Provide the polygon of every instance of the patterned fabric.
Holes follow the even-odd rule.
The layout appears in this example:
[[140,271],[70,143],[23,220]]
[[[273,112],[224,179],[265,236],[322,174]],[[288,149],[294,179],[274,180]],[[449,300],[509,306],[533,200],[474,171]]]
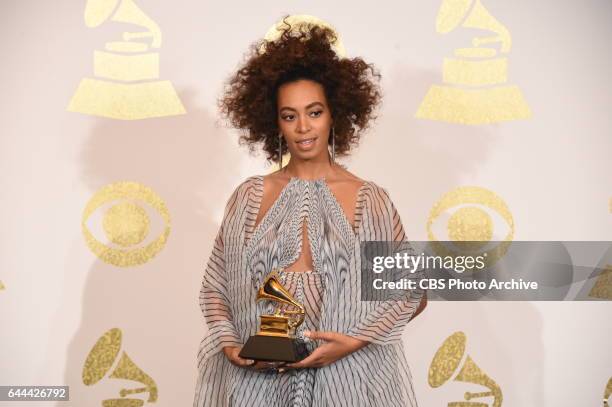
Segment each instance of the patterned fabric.
[[[351,225],[324,179],[314,180],[291,179],[259,224],[254,227],[263,195],[263,176],[247,178],[234,192],[227,203],[223,221],[204,273],[200,299],[208,333],[201,343],[198,355],[199,375],[193,407],[212,406],[402,406],[417,407],[410,371],[405,357],[401,340],[402,331],[418,307],[423,294],[421,290],[401,291],[401,297],[377,301],[361,301],[360,272],[361,268],[360,241],[405,241],[406,237],[399,216],[386,191],[372,182],[365,182],[359,189],[355,211],[355,225]],[[324,368],[292,369],[282,374],[257,371],[235,366],[229,362],[221,350],[226,346],[240,346],[258,330],[259,316],[270,311],[268,301],[255,302],[256,291],[271,269],[287,267],[298,258],[301,251],[304,221],[312,254],[313,268],[321,287],[321,305],[318,318],[318,330],[338,332],[372,343]]]

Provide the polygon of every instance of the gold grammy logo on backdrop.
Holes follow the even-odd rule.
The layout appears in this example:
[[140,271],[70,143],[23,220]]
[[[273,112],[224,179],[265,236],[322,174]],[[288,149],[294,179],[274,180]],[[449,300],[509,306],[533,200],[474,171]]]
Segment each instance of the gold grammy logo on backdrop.
[[[490,391],[475,393],[466,391],[464,397],[466,401],[457,401],[448,403],[448,407],[501,407],[503,398],[501,388],[497,383],[485,374],[465,351],[466,345],[466,335],[462,332],[456,332],[445,340],[436,353],[430,365],[428,375],[428,382],[431,387],[436,388],[441,386],[451,380],[461,382],[477,384],[486,387]],[[468,400],[484,397],[493,397],[492,404],[477,402],[472,402]]]
[[[82,217],[82,231],[88,246],[99,258],[107,263],[122,267],[134,266],[146,263],[163,249],[170,232],[170,218],[168,210],[163,200],[150,188],[139,183],[126,181],[110,184],[97,191],[87,204]],[[102,221],[103,228],[107,237],[116,247],[104,244],[94,237],[87,225],[87,221],[94,212],[104,205],[108,206]],[[150,220],[146,210],[140,205],[141,201],[148,204],[160,215],[164,222],[163,231],[159,236],[144,246],[135,246],[143,242],[149,234]]]
[[122,334],[120,329],[114,327],[102,335],[98,340],[89,353],[84,364],[82,374],[83,383],[88,386],[94,385],[104,378],[130,380],[145,386],[133,389],[121,389],[119,393],[121,398],[106,399],[102,401],[102,407],[139,407],[144,405],[145,400],[137,398],[124,398],[129,394],[148,393],[147,403],[156,402],[158,397],[158,388],[154,380],[137,366],[129,357],[124,350],[120,357]]
[[[604,257],[600,263],[597,267],[601,267],[605,262],[606,264],[602,267],[603,270],[596,280],[588,295],[591,297],[603,299],[612,300],[612,264],[607,263],[610,259],[608,256],[604,255]],[[610,198],[609,203],[609,212],[612,213],[612,198]]]
[[3,283],[2,282],[1,280],[0,283],[0,290],[5,290],[5,287]]
[[[436,32],[443,34],[448,33],[460,25],[462,27],[490,31],[493,35],[485,37],[475,37],[472,41],[472,47],[455,49],[455,58],[445,58],[443,66],[443,85],[432,85],[416,113],[417,118],[471,125],[529,118],[532,114],[518,86],[507,85],[508,59],[497,54],[507,54],[511,47],[511,36],[507,28],[491,15],[482,4],[480,0],[444,0],[440,8],[436,22]],[[499,44],[499,48],[490,46],[488,44]]]
[[612,395],[612,378],[611,376],[604,391],[603,402],[603,406],[605,407],[609,407],[609,400]]
[[[474,186],[464,186],[455,189],[445,194],[431,209],[426,226],[429,241],[436,253],[445,256],[455,256],[459,254],[466,254],[487,255],[487,265],[491,266],[505,255],[514,237],[514,221],[511,213],[505,202],[493,192],[485,188]],[[499,245],[486,249],[487,243],[493,239],[495,222],[489,213],[485,208],[492,210],[504,220],[509,229]],[[449,217],[446,226],[448,236],[441,241],[451,240],[455,247],[451,248],[443,244],[434,232],[434,224],[437,219],[454,207],[458,208]]]
[[[162,34],[158,25],[150,18],[131,0],[88,0],[84,16],[86,25],[91,28],[96,27],[108,20],[136,25],[146,30],[142,31],[123,33],[122,41],[107,42],[104,50],[94,50],[94,78],[84,78],[80,83],[68,106],[69,111],[117,119],[131,120],[184,114],[185,110],[171,82],[159,80],[159,53],[149,51],[161,47]],[[140,39],[150,39],[150,43],[138,41]]]
[[588,294],[590,297],[603,299],[612,300],[612,264],[607,264],[604,269],[598,277]]

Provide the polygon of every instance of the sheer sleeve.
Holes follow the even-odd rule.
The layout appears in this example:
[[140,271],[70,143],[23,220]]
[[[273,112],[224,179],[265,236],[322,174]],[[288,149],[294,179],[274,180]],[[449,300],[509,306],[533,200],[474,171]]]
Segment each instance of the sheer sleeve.
[[[413,290],[396,290],[391,294],[386,296],[385,300],[367,301],[357,298],[358,304],[354,307],[359,313],[356,324],[350,328],[347,334],[358,339],[382,345],[392,344],[401,341],[402,332],[406,325],[426,302],[426,294],[424,290],[417,289]],[[364,208],[358,208],[360,233],[362,241],[379,241],[398,242],[396,254],[406,252],[410,255],[414,254],[413,250],[408,241],[399,215],[387,192],[383,188],[373,185],[364,195],[361,204]],[[421,279],[424,271],[420,270],[414,273],[399,274],[398,278],[409,278],[415,280]],[[356,272],[361,273],[361,266]]]
[[228,225],[232,217],[240,215],[240,203],[244,201],[246,181],[236,189],[227,202],[222,223],[215,240],[211,255],[206,265],[199,297],[200,305],[208,331],[206,340],[208,351],[214,353],[226,346],[242,346],[241,342],[234,325],[230,302],[231,300],[228,295],[228,279],[226,265],[226,247],[225,242]]

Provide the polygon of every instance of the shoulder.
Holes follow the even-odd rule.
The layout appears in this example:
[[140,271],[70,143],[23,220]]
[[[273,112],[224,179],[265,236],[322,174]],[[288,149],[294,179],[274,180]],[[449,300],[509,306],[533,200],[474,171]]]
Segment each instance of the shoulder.
[[251,176],[240,182],[234,189],[227,202],[227,208],[235,207],[239,207],[246,204],[254,195],[259,195],[261,190],[261,186],[263,182],[263,176]]
[[372,181],[366,181],[361,194],[357,209],[359,213],[360,221],[368,225],[368,227],[361,227],[364,231],[365,240],[378,240],[401,241],[406,239],[400,215],[389,194],[385,188]]
[[236,194],[242,194],[249,193],[258,188],[263,182],[264,177],[259,175],[254,175],[256,176],[251,176],[242,181],[235,189],[234,192]]
[[397,210],[393,202],[389,193],[386,188],[375,182],[371,181],[365,181],[358,196],[357,208],[360,212],[378,216],[390,217],[392,218],[397,216]]
[[368,180],[363,183],[362,191],[362,195],[368,199],[368,201],[375,203],[384,204],[391,203],[391,199],[389,194],[386,188],[377,183],[373,181]]

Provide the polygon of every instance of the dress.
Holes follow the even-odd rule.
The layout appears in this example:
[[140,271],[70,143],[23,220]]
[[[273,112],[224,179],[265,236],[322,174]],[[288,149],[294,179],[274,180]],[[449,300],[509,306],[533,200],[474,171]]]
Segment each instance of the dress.
[[[364,241],[402,241],[406,239],[400,218],[386,191],[372,182],[365,182],[359,189],[355,211],[355,226],[351,225],[324,179],[314,180],[291,178],[256,228],[255,223],[263,195],[263,176],[247,178],[234,192],[227,204],[221,227],[205,270],[200,296],[200,302],[208,331],[199,348],[198,359],[199,372],[193,407],[212,406],[269,406],[273,407],[332,406],[380,406],[417,407],[411,375],[404,353],[401,337],[403,329],[412,317],[423,296],[423,290],[405,290],[397,297],[383,301],[361,301],[360,272],[360,243]],[[225,346],[240,346],[258,330],[259,316],[270,312],[272,305],[267,301],[256,302],[256,292],[271,269],[289,267],[300,255],[302,242],[302,225],[305,220],[314,269],[310,272],[282,272],[283,280],[299,298],[316,305],[307,310],[307,319],[297,334],[306,329],[339,332],[372,343],[327,366],[319,368],[291,369],[281,375],[233,366],[221,350]],[[309,345],[312,351],[318,344],[312,340]]]

